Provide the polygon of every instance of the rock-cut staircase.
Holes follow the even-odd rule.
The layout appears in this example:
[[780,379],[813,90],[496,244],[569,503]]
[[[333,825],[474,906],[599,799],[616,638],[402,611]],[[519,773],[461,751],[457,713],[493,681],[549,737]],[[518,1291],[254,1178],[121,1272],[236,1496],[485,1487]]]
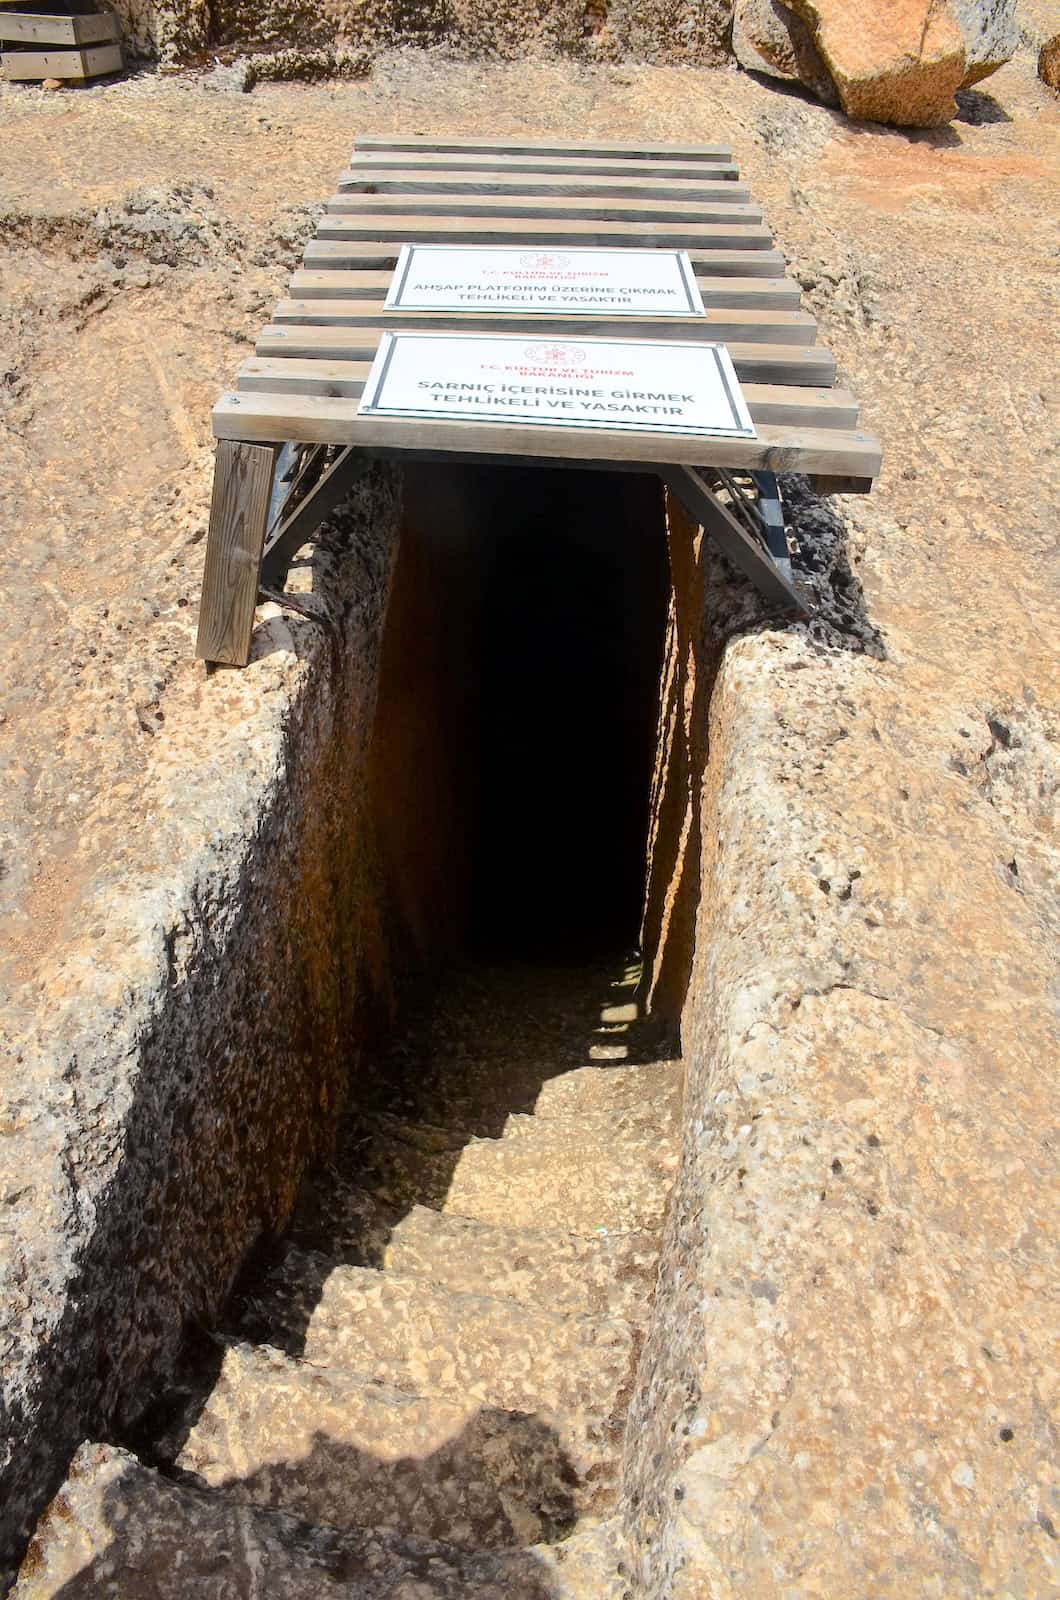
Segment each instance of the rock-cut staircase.
[[635,969],[621,971],[513,969],[468,974],[424,1022],[412,1026],[359,1087],[357,1108],[344,1122],[334,1165],[305,1184],[289,1233],[259,1251],[236,1288],[223,1332],[198,1338],[175,1385],[132,1451],[86,1443],[38,1529],[15,1591],[20,1600],[251,1600],[559,1600],[615,1600],[629,1593],[614,1512],[626,1406],[653,1290],[661,1228],[677,1154],[682,1070],[634,1013]]

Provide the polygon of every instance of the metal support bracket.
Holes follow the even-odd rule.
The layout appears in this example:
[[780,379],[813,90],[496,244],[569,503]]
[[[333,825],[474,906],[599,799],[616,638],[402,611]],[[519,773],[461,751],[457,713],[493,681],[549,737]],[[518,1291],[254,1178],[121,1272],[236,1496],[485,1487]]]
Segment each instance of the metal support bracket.
[[728,558],[774,607],[807,617],[812,611],[812,603],[794,582],[784,525],[783,512],[775,476],[771,473],[754,473],[758,496],[752,500],[731,474],[721,470],[674,465],[659,469],[663,481]]
[[335,453],[332,447],[318,445],[309,447],[284,446],[278,457],[270,505],[270,525],[266,536],[259,582],[267,588],[282,589],[290,562],[294,555],[345,497],[352,485],[368,469],[368,459],[352,446],[340,447]]
[[783,577],[795,587],[795,581],[791,563],[792,548],[788,539],[779,487],[775,474],[771,472],[753,472],[752,477],[758,489],[757,499],[754,503],[763,527],[765,542],[775,564]]

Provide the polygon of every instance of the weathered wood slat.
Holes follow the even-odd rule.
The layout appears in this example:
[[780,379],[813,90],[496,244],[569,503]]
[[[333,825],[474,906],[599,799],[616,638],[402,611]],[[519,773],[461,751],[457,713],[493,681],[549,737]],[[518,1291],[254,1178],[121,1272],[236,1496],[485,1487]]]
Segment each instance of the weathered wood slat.
[[[740,380],[777,384],[792,383],[826,388],[834,382],[835,358],[823,347],[725,341]],[[260,335],[256,347],[257,355],[279,358],[371,359],[378,346],[382,329],[288,324],[281,326],[267,326]],[[511,324],[504,324],[504,331],[512,331]]]
[[552,174],[568,176],[603,176],[630,177],[640,181],[649,173],[652,178],[705,179],[710,182],[737,181],[739,168],[731,162],[712,163],[708,169],[701,164],[659,160],[649,164],[618,159],[542,155],[523,157],[495,151],[492,155],[458,154],[356,153],[350,167],[340,174],[339,188],[347,177],[397,170],[480,172],[495,170],[501,161],[505,171],[514,174]]
[[[362,241],[351,241],[328,239],[310,241],[306,246],[303,259],[306,267],[312,270],[381,270],[396,267],[401,242],[417,241],[382,241],[377,237]],[[784,278],[785,262],[781,252],[770,249],[730,249],[700,245],[686,249],[694,269],[716,275],[753,276],[774,279]],[[512,240],[508,238],[499,242],[511,244]]]
[[879,445],[867,436],[842,430],[762,426],[756,439],[713,438],[706,436],[656,434],[449,420],[363,417],[355,399],[244,393],[223,395],[213,412],[214,435],[222,439],[262,441],[305,441],[354,445],[371,450],[451,451],[506,456],[531,455],[539,458],[641,461],[648,465],[675,462],[762,470],[843,473],[862,478],[875,477],[880,465]]
[[[270,359],[255,356],[243,363],[238,376],[238,391],[318,395],[328,397],[360,397],[372,366],[369,360]],[[756,423],[854,429],[858,419],[858,405],[854,396],[844,390],[750,383],[741,385],[742,394]]]
[[[693,480],[695,467],[804,472],[822,484],[855,492],[868,490],[881,465],[878,441],[857,430],[858,404],[851,394],[833,389],[835,361],[816,341],[816,323],[807,313],[727,147],[518,140],[507,142],[379,135],[358,139],[352,164],[328,205],[291,288],[238,375],[238,392],[221,397],[212,419],[220,443],[198,649],[208,660],[247,660],[268,501],[263,464],[280,442],[345,445],[349,461],[408,455],[622,468]],[[471,418],[361,416],[358,407],[383,335],[387,329],[513,333],[521,350],[522,336],[725,343],[758,435],[756,440]],[[383,305],[402,244],[686,249],[708,314],[700,318],[486,310],[388,311]],[[723,509],[716,537],[747,542],[747,565],[755,582],[780,603],[802,604],[785,561],[770,559]],[[292,539],[310,530],[318,508],[306,505]]]
[[[511,172],[507,168],[466,172],[443,169],[400,169],[346,173],[338,182],[339,196],[351,202],[346,209],[355,209],[354,196],[370,194],[391,195],[401,194],[434,195],[448,194],[569,197],[686,200],[699,202],[752,203],[751,191],[745,184],[712,178],[667,179],[650,172],[644,175],[600,176]],[[332,201],[328,209],[338,209]]]
[[45,45],[85,45],[116,40],[119,36],[118,18],[112,13],[104,13],[64,16],[7,11],[0,8],[0,41]]
[[716,224],[676,221],[583,221],[573,217],[542,220],[464,216],[426,217],[414,211],[364,217],[322,218],[317,231],[318,241],[440,242],[561,247],[562,243],[607,247],[728,248],[748,250],[771,249],[774,241],[767,228],[753,224]]
[[414,206],[416,217],[509,218],[546,222],[562,219],[632,223],[646,221],[685,223],[713,223],[762,224],[762,209],[754,204],[714,202],[573,197],[484,195],[424,196],[373,194],[350,200],[340,194],[327,202],[327,217],[337,219],[348,216],[389,218],[394,215],[407,215]]
[[[799,285],[791,278],[707,277],[705,265],[701,264],[696,276],[699,290],[705,305],[723,308],[798,309],[801,297]],[[318,270],[300,269],[294,273],[290,284],[291,298],[384,300],[392,282],[393,271],[351,270]]]
[[21,50],[5,51],[0,59],[0,77],[10,81],[36,81],[48,78],[69,79],[88,78],[122,70],[123,62],[120,46],[115,43],[75,49],[39,51]]
[[706,163],[731,160],[731,148],[723,145],[694,145],[648,144],[637,141],[573,141],[498,139],[486,140],[476,136],[443,138],[427,135],[380,135],[357,135],[354,145],[355,152],[390,152],[421,151],[433,153],[486,153],[496,157],[497,153],[527,156],[556,155],[611,157],[648,162],[671,158]]
[[196,649],[197,656],[208,661],[244,664],[248,656],[271,491],[274,453],[271,443],[265,445],[221,437],[217,450]]
[[424,328],[463,331],[523,331],[540,335],[543,327],[569,337],[586,336],[629,338],[639,337],[799,344],[814,345],[818,326],[812,316],[802,311],[708,310],[704,316],[636,316],[610,317],[605,314],[530,313],[519,311],[417,311],[383,308],[371,300],[280,300],[273,313],[273,324],[335,325],[357,328]]

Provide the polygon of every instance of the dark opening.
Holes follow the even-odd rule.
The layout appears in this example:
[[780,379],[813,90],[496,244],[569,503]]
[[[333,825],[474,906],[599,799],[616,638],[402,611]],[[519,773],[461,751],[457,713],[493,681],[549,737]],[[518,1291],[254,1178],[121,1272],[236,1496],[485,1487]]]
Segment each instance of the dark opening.
[[503,954],[580,954],[635,945],[642,906],[649,796],[670,579],[662,489],[657,477],[579,469],[425,465],[407,469],[403,542],[387,626],[375,756],[379,820],[405,917],[425,944]]

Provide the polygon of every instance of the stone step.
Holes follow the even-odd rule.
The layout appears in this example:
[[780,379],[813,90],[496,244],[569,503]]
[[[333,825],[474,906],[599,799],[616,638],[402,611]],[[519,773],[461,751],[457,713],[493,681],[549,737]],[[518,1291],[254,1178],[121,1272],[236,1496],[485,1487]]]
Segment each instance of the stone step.
[[352,1265],[377,1266],[406,1276],[428,1279],[455,1291],[510,1299],[532,1307],[544,1306],[556,1314],[614,1316],[636,1325],[647,1323],[653,1296],[660,1242],[657,1232],[586,1237],[495,1226],[445,1214],[416,1204],[405,1215],[383,1208],[370,1194],[335,1178],[305,1197],[291,1235],[296,1243]]
[[680,1061],[655,1061],[635,1067],[607,1061],[556,1072],[550,1077],[540,1063],[502,1061],[460,1061],[416,1080],[412,1087],[389,1086],[380,1102],[406,1122],[426,1123],[481,1136],[500,1136],[510,1116],[559,1117],[653,1105],[672,1119],[679,1115],[684,1071]]
[[376,1526],[473,1549],[522,1546],[563,1537],[595,1497],[591,1485],[587,1493],[552,1428],[531,1415],[460,1401],[415,1395],[350,1374],[297,1361],[266,1346],[230,1344],[213,1387],[176,1437],[187,1434],[179,1448],[160,1447],[160,1456],[214,1488],[227,1488],[243,1499],[341,1529]]
[[581,1479],[609,1486],[614,1474],[637,1342],[629,1325],[617,1319],[561,1316],[506,1300],[450,1291],[425,1280],[342,1265],[292,1247],[271,1269],[253,1294],[244,1296],[236,1334],[245,1341],[272,1344],[307,1361],[424,1396],[436,1396],[480,1407],[527,1413],[550,1429]]
[[625,1587],[617,1568],[617,1548],[609,1531],[593,1529],[558,1547],[469,1555],[451,1547],[382,1529],[340,1532],[220,1494],[169,1481],[125,1452],[99,1444],[85,1444],[74,1457],[67,1480],[40,1520],[12,1595],[18,1600],[616,1600]]
[[285,1237],[300,1248],[334,1257],[335,1261],[350,1265],[380,1267],[384,1265],[387,1248],[405,1213],[332,1166],[318,1171],[303,1181]]
[[682,1061],[666,1060],[634,1066],[602,1063],[562,1073],[543,1082],[533,1109],[534,1116],[547,1117],[576,1115],[586,1111],[619,1110],[648,1103],[679,1117],[684,1080],[684,1067]]
[[644,1115],[641,1107],[618,1111],[587,1113],[575,1119],[530,1119],[508,1138],[475,1140],[448,1150],[428,1150],[419,1136],[414,1144],[394,1119],[379,1119],[374,1130],[366,1124],[362,1148],[363,1178],[384,1203],[402,1211],[416,1203],[486,1223],[570,1234],[653,1231],[661,1227],[677,1162],[678,1142],[673,1122]]

